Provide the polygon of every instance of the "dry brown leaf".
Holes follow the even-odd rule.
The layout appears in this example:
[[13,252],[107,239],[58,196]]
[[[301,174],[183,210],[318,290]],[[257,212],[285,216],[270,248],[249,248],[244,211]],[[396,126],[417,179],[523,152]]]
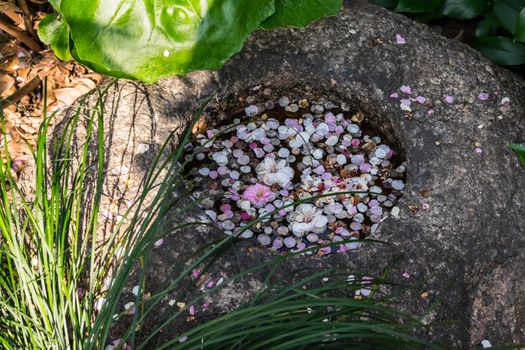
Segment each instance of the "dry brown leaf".
[[91,90],[84,84],[80,84],[75,87],[71,87],[56,89],[53,92],[55,98],[66,106],[70,106],[80,97]]
[[15,79],[11,76],[7,74],[3,73],[0,72],[0,96],[3,97],[9,96],[11,94],[10,90],[14,87],[15,81]]

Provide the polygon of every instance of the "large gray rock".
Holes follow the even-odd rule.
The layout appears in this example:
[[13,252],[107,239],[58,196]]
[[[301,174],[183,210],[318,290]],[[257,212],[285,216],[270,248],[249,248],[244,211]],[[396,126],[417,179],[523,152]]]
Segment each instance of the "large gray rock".
[[[212,107],[227,109],[241,104],[237,98],[259,93],[253,87],[271,88],[274,93],[292,96],[311,96],[344,102],[365,111],[401,145],[408,161],[408,185],[400,204],[400,219],[388,219],[382,225],[379,237],[391,245],[370,245],[356,252],[325,257],[311,256],[293,260],[282,273],[282,278],[293,280],[292,271],[304,267],[313,269],[330,266],[354,266],[369,274],[381,273],[397,259],[391,277],[403,283],[402,273],[407,272],[414,287],[402,304],[405,310],[420,314],[437,301],[437,305],[424,321],[448,324],[436,329],[430,336],[450,347],[463,348],[478,346],[483,338],[495,343],[525,341],[525,251],[525,171],[508,147],[509,143],[525,139],[525,84],[523,79],[493,64],[465,45],[439,36],[426,27],[400,15],[370,5],[346,5],[340,16],[321,21],[301,30],[289,29],[256,32],[248,41],[243,51],[237,55],[218,73],[198,72],[183,78],[166,79],[152,86],[120,85],[109,95],[108,105],[114,105],[112,126],[130,118],[129,103],[143,101],[142,105],[135,104],[133,128],[149,131],[133,141],[159,145],[166,130],[187,120],[205,98],[212,97]],[[152,279],[162,279],[172,262],[201,243],[217,237],[217,233],[192,231],[171,236],[156,255]],[[403,85],[408,85],[419,95],[425,96],[432,105],[416,107],[409,118],[400,108],[399,101],[388,96]],[[235,250],[235,258],[246,267],[267,259],[276,253],[266,249],[244,250],[250,243],[246,242]],[[243,300],[258,286],[255,279],[240,292],[237,285],[225,290],[222,302],[226,308]],[[227,276],[236,272],[239,264],[223,261],[223,273]],[[124,134],[112,138],[109,148],[117,146],[128,137]],[[132,175],[139,177],[147,166],[132,167]],[[406,40],[406,44],[397,44],[394,37],[399,32]],[[482,92],[490,93],[489,99],[483,102],[477,96]],[[444,95],[455,96],[452,105],[444,102]],[[510,103],[501,104],[502,97],[509,97]],[[421,208],[422,202],[430,204],[427,210]],[[475,152],[476,147],[483,149],[481,154]],[[434,114],[427,113],[432,107]]]

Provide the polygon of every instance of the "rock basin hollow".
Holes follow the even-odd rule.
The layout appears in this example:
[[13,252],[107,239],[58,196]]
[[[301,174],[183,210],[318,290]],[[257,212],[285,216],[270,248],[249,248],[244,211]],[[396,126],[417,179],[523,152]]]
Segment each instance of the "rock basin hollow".
[[352,110],[344,103],[303,98],[293,99],[283,95],[274,96],[269,90],[259,102],[252,96],[227,113],[228,118],[220,118],[217,113],[210,113],[195,125],[191,142],[186,147],[187,174],[197,187],[192,197],[198,200],[208,219],[226,234],[254,240],[256,244],[280,251],[301,250],[314,245],[335,244],[318,248],[319,255],[344,252],[358,248],[361,240],[375,234],[381,222],[389,215],[398,216],[399,210],[396,205],[401,197],[406,183],[406,163],[396,145],[390,145],[384,141],[390,139],[374,128],[369,114],[358,109]]

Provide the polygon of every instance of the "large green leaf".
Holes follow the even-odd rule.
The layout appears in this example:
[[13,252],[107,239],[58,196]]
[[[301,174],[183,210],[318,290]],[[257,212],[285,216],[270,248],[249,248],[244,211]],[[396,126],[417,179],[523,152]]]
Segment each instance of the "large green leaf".
[[495,0],[493,6],[493,11],[500,24],[504,29],[510,33],[514,34],[517,20],[519,12],[525,4],[522,4],[523,0]]
[[40,40],[51,47],[59,59],[66,61],[71,59],[69,44],[69,30],[67,24],[63,21],[59,20],[55,14],[48,14],[40,23],[38,33]]
[[477,38],[485,37],[488,36],[492,36],[496,34],[499,27],[499,23],[494,14],[491,12],[482,20],[478,23],[475,30],[475,34]]
[[516,23],[515,34],[516,39],[522,42],[525,42],[525,6],[520,12]]
[[511,144],[509,147],[517,153],[524,167],[525,167],[525,143],[521,143],[519,144]]
[[275,13],[263,22],[261,26],[266,29],[270,29],[285,26],[289,26],[302,27],[315,20],[323,17],[334,16],[338,14],[342,5],[342,0],[275,0]]
[[261,22],[274,13],[274,0],[166,0],[162,1],[148,0],[54,0],[59,6],[58,10],[68,24],[74,45],[75,57],[92,68],[116,76],[138,79],[148,82],[153,82],[162,77],[175,74],[182,75],[194,70],[217,69],[236,52],[240,51],[247,36],[259,26]]
[[369,2],[376,5],[387,8],[388,9],[393,10],[396,6],[398,2],[398,0],[370,0]]
[[399,0],[397,7],[395,9],[396,12],[410,12],[414,13],[425,12],[430,12],[439,8],[443,4],[444,0]]
[[484,13],[489,9],[489,5],[486,0],[446,0],[441,9],[442,13],[449,17],[457,19],[471,19]]
[[493,36],[489,37],[480,38],[471,45],[483,54],[483,55],[497,63],[503,65],[517,65],[525,63],[525,45],[518,43],[507,37]]

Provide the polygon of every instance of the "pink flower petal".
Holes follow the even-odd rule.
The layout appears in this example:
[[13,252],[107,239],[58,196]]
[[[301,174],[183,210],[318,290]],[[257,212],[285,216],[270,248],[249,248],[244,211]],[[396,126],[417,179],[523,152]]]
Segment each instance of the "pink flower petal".
[[424,104],[426,102],[426,98],[422,96],[417,96],[416,99],[417,102],[421,104]]
[[158,240],[154,243],[154,245],[157,249],[158,248],[163,244],[164,240],[162,238]]
[[399,94],[396,92],[393,93],[389,96],[392,98],[397,98],[395,99],[399,98]]
[[489,98],[489,94],[484,92],[480,93],[478,97],[479,97],[480,100],[484,101],[488,99]]
[[444,98],[444,101],[449,104],[455,103],[454,102],[454,96],[448,95],[447,94]]
[[475,149],[475,153],[480,154],[482,154],[483,150],[481,148],[477,147]]
[[396,34],[396,43],[399,44],[405,44],[406,42],[406,41],[403,36],[399,35],[401,34]]
[[403,93],[408,94],[412,94],[412,90],[411,90],[410,86],[403,85],[400,89]]

